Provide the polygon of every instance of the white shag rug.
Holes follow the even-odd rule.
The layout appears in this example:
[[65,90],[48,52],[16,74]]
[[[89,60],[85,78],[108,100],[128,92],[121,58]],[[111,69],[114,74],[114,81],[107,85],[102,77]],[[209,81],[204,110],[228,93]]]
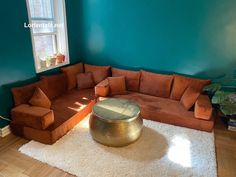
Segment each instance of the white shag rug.
[[217,177],[216,159],[215,155],[214,134],[165,124],[148,120],[144,120],[144,127],[141,137],[134,143],[125,147],[117,148],[109,147],[99,144],[93,140],[89,133],[88,124],[88,116],[72,130],[53,145],[46,145],[33,141],[31,141],[20,148],[19,151],[33,158],[51,165],[71,174],[81,177]]

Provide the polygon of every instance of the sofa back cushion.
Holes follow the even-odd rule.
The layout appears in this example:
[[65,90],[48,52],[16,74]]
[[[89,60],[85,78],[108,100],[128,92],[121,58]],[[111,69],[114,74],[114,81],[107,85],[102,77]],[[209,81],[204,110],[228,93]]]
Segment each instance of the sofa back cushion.
[[191,87],[201,92],[202,90],[205,86],[210,84],[212,82],[209,80],[204,80],[192,78],[182,76],[178,75],[174,75],[174,78],[173,85],[170,98],[176,100],[180,100],[183,94],[187,87]]
[[83,67],[83,63],[77,63],[79,64],[75,64],[67,67],[61,68],[61,71],[66,74],[67,78],[68,85],[67,86],[68,90],[70,90],[76,87],[77,83],[77,81],[76,77],[78,73],[83,73],[84,71]]
[[140,81],[141,72],[139,71],[132,71],[119,69],[115,68],[112,68],[112,77],[123,76],[125,77],[125,79],[127,90],[132,91],[137,91],[135,92],[139,91],[139,87]]
[[148,72],[141,70],[140,90],[141,93],[147,94],[160,97],[167,98],[169,97],[172,83],[173,77],[172,75],[155,74],[155,73]]
[[48,98],[52,100],[53,99],[61,95],[67,91],[67,78],[66,74],[62,73],[61,74],[57,74],[49,76],[42,76],[41,79],[46,82],[46,91],[44,92],[48,97]]
[[45,82],[41,80],[41,81],[36,82],[31,84],[20,87],[18,87],[12,88],[12,92],[15,105],[16,106],[23,104],[28,104],[29,100],[30,100],[34,93],[35,89],[36,88],[38,87],[39,88],[45,92],[47,88],[46,84]]
[[109,76],[110,76],[110,66],[98,66],[86,64],[84,64],[85,72],[91,72],[93,74],[93,78],[96,85],[97,84]]

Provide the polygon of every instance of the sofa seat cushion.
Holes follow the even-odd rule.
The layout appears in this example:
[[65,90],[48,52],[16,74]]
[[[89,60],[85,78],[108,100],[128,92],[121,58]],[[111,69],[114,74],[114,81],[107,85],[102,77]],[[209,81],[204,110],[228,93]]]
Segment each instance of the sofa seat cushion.
[[35,129],[26,125],[22,125],[14,122],[13,120],[11,123],[11,127],[14,133],[28,139],[38,141],[45,144],[52,144],[54,143],[63,136],[81,121],[85,117],[92,111],[92,108],[95,103],[94,96],[94,89],[83,89],[85,90],[72,89],[65,94],[53,100],[52,101],[52,108],[55,114],[54,119],[55,117],[54,123],[50,126],[44,130]]
[[49,127],[48,131],[49,130],[53,130],[54,129],[72,117],[79,112],[84,108],[94,99],[95,99],[94,89],[85,89],[81,90],[75,89],[73,89],[64,94],[56,99],[53,100],[51,108],[54,112],[55,121],[53,126]]
[[94,65],[84,64],[85,72],[91,72],[93,74],[93,78],[96,85],[97,84],[108,77],[109,75],[110,77],[110,66],[98,66]]
[[194,113],[192,111],[188,111],[183,107],[179,101],[174,100],[166,98],[157,97],[143,94],[134,92],[130,92],[129,94],[125,95],[117,95],[113,97],[118,98],[122,98],[132,100],[137,102],[140,106],[141,110],[141,114],[143,118],[161,122],[179,126],[191,128],[206,131],[212,131],[214,124],[213,120],[211,119],[208,121],[198,119],[194,117]]
[[13,122],[18,124],[34,128],[43,130],[47,128],[54,123],[54,115],[52,110],[40,107],[32,106],[31,106],[27,104],[22,104],[12,109],[11,114],[11,115]]
[[173,85],[171,93],[170,98],[176,100],[180,100],[185,91],[187,87],[191,87],[201,92],[204,87],[205,86],[210,84],[212,82],[209,80],[204,80],[200,79],[192,78],[187,77],[178,75],[174,75],[174,78]]
[[61,71],[66,74],[68,83],[67,87],[69,91],[70,90],[74,88],[76,88],[77,82],[77,81],[76,77],[78,73],[83,73],[84,71],[83,67],[83,63],[79,63],[69,66],[61,68]]
[[147,72],[142,70],[141,73],[140,88],[140,92],[146,94],[161,97],[168,98],[170,94],[173,77],[172,75],[154,74],[156,73]]
[[133,71],[125,70],[114,68],[112,68],[112,77],[123,76],[125,77],[126,84],[127,90],[132,91],[139,91],[139,87],[140,81],[141,72],[139,71]]

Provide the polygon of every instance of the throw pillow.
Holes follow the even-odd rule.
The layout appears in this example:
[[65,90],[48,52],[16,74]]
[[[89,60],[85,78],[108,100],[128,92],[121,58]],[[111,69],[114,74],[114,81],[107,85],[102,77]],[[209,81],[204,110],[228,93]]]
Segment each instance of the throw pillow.
[[50,109],[51,107],[51,102],[44,92],[43,92],[38,86],[35,90],[33,95],[29,101],[29,102],[31,105],[41,107]]
[[139,71],[132,71],[115,68],[112,68],[112,74],[113,78],[115,75],[115,77],[119,76],[123,76],[125,77],[127,90],[134,91],[139,91],[140,80],[141,72]]
[[67,86],[68,90],[70,90],[76,87],[77,83],[76,77],[78,73],[82,73],[84,72],[83,65],[82,63],[77,63],[79,64],[76,64],[62,68],[61,67],[62,72],[66,74],[67,76],[68,83]]
[[114,95],[122,94],[126,94],[126,89],[125,78],[124,76],[120,76],[118,77],[108,77],[108,81],[110,89],[111,94]]
[[86,64],[84,64],[85,72],[91,72],[93,74],[93,78],[96,85],[97,84],[108,77],[110,74],[110,66],[98,66]]
[[89,73],[81,73],[77,74],[77,85],[78,89],[85,89],[94,87],[95,84],[94,83],[93,76],[91,72],[87,72]]
[[185,91],[180,101],[183,106],[188,110],[193,106],[200,94],[200,92],[194,88],[190,87],[188,87]]

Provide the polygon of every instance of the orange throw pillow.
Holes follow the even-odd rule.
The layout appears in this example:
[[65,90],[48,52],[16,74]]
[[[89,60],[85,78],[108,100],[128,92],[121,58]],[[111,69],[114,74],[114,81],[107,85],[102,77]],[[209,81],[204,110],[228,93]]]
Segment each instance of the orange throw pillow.
[[51,102],[44,92],[39,88],[37,87],[35,90],[33,95],[29,101],[29,102],[31,105],[41,107],[50,109],[51,107]]
[[95,85],[93,80],[93,76],[91,72],[87,72],[89,73],[83,73],[77,74],[77,85],[78,89],[85,89],[94,87],[94,85]]
[[77,83],[76,77],[78,73],[82,73],[84,72],[83,65],[82,63],[77,63],[79,64],[75,64],[67,67],[61,68],[62,72],[66,74],[67,76],[68,83],[67,87],[69,91],[70,90],[76,87]]
[[93,78],[96,85],[97,84],[108,77],[110,74],[110,66],[98,66],[94,65],[84,64],[85,72],[91,72],[93,74]]
[[110,89],[111,94],[113,95],[126,94],[126,90],[125,77],[123,76],[119,76],[121,77],[108,77],[108,81]]
[[191,87],[188,87],[185,91],[180,101],[183,106],[188,110],[194,105],[196,101],[200,94],[201,93],[197,90]]

